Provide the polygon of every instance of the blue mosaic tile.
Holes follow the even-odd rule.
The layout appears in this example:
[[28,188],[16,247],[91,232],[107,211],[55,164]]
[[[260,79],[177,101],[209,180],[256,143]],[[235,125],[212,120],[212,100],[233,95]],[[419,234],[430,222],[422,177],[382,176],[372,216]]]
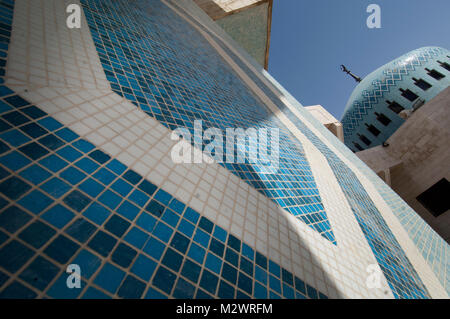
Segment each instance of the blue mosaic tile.
[[205,263],[205,267],[213,272],[219,275],[222,267],[222,260],[213,254],[209,253],[206,258]]
[[142,279],[146,281],[149,281],[153,274],[155,270],[157,265],[155,262],[148,258],[143,255],[139,255],[135,262],[134,263],[131,269],[131,272],[136,275]]
[[241,289],[245,292],[251,295],[253,291],[253,284],[252,279],[248,276],[241,272],[239,272],[238,281],[238,287]]
[[57,156],[53,154],[39,161],[39,163],[40,163],[49,170],[56,173],[68,165],[67,161],[64,160]]
[[151,183],[146,180],[144,180],[139,184],[138,188],[144,192],[149,196],[152,196],[155,192],[157,188],[158,187]]
[[75,185],[82,181],[87,175],[82,172],[82,171],[78,169],[73,167],[70,167],[68,168],[59,174],[61,177],[62,178],[73,185]]
[[80,289],[76,288],[68,288],[67,285],[66,280],[67,282],[67,276],[63,273],[57,280],[48,290],[46,294],[50,297],[52,298],[59,299],[74,299],[78,297],[81,293],[83,288],[84,288],[86,283],[82,279]]
[[16,281],[15,281],[4,289],[0,294],[0,299],[31,299],[36,298],[37,294],[33,291],[26,287],[22,284]]
[[71,188],[69,184],[58,178],[55,177],[49,180],[41,186],[42,189],[55,198],[59,198],[68,192]]
[[69,259],[73,256],[80,246],[65,236],[60,234],[56,239],[51,242],[49,246],[44,250],[44,253],[53,259],[62,264],[64,264],[69,261]]
[[167,299],[167,297],[163,294],[155,290],[156,289],[149,288],[145,297],[145,299]]
[[130,275],[124,280],[124,281],[118,292],[118,296],[122,298],[129,299],[136,299],[141,297],[144,292],[146,285],[144,282]]
[[9,276],[4,273],[0,271],[0,287],[4,285],[9,278]]
[[180,299],[192,299],[194,296],[195,291],[195,287],[191,284],[182,278],[179,278],[175,288],[173,294],[174,297]]
[[11,233],[14,233],[29,221],[33,217],[27,213],[16,206],[11,206],[0,213],[0,227]]
[[40,290],[44,290],[53,279],[59,271],[59,267],[58,267],[49,261],[39,256],[18,276],[23,280],[29,284]]
[[84,294],[82,298],[85,299],[110,299],[111,297],[100,291],[99,290],[92,287],[89,287],[85,294]]
[[88,246],[98,253],[104,257],[105,257],[110,253],[117,241],[115,238],[105,232],[101,231],[100,231],[88,242]]
[[192,282],[197,283],[199,279],[200,273],[202,268],[197,264],[187,259],[184,264],[181,273],[184,277],[188,279]]
[[173,237],[171,242],[170,245],[172,247],[179,251],[179,252],[183,254],[186,253],[188,247],[190,242],[190,239],[177,232]]
[[163,206],[159,203],[156,201],[152,200],[146,207],[145,209],[149,212],[157,217],[160,217],[164,211],[164,206]]
[[124,219],[117,215],[113,215],[104,226],[104,228],[110,232],[118,237],[122,237],[122,235],[126,232],[130,225],[130,223]]
[[62,228],[68,223],[72,220],[75,215],[69,210],[61,205],[58,204],[50,209],[50,210],[47,211],[40,217],[52,225],[57,228]]
[[150,232],[152,232],[157,221],[154,217],[144,212],[139,216],[139,217],[136,222],[137,225]]
[[216,291],[218,283],[218,276],[215,275],[211,272],[205,269],[204,268],[200,281],[200,286],[208,292],[214,295]]
[[135,227],[134,227],[125,235],[124,240],[135,247],[139,249],[141,249],[146,242],[149,236],[149,235],[139,229]]
[[[128,201],[124,201],[117,209],[117,213],[130,220],[133,221],[138,214],[140,210],[139,208]],[[143,213],[141,216],[144,215]],[[138,220],[139,221],[140,217]]]
[[[39,125],[35,123],[31,123],[20,127],[20,131],[21,130],[32,138],[38,138],[50,132],[47,131]],[[37,145],[39,144],[34,144]]]
[[78,255],[74,258],[73,264],[75,264],[79,265],[82,272],[81,274],[84,278],[89,279],[101,265],[101,261],[99,257],[96,256],[87,250],[86,251],[85,249],[80,251]]
[[225,258],[228,262],[237,267],[238,265],[239,256],[236,252],[229,248],[227,248],[226,251]]
[[167,294],[171,294],[172,289],[175,282],[176,276],[173,272],[165,268],[160,266],[157,270],[152,281],[152,283],[154,286]]
[[112,158],[107,154],[105,153],[100,150],[95,150],[88,155],[95,160],[100,164],[103,164],[109,161]]
[[31,163],[31,161],[19,153],[14,151],[0,158],[0,163],[4,166],[8,168],[13,171],[16,171],[24,167],[30,163]]
[[232,266],[227,263],[224,263],[221,276],[227,280],[231,283],[235,285],[237,281],[237,276],[238,272],[236,268]]
[[40,213],[52,203],[53,203],[53,200],[41,192],[37,190],[35,190],[30,193],[22,198],[18,202],[21,206],[27,209],[33,213],[36,214]]
[[125,276],[125,274],[123,271],[109,263],[106,263],[102,268],[94,280],[94,283],[113,294],[116,292]]
[[19,150],[33,160],[37,160],[48,154],[49,152],[48,150],[38,144],[38,143],[33,142],[19,148]]
[[161,257],[166,246],[166,245],[154,237],[150,237],[147,242],[144,248],[144,251],[150,256],[151,256],[157,260],[160,260]]
[[[238,77],[229,68],[226,64],[210,62],[221,58],[215,50],[199,34],[159,1],[152,1],[151,4],[137,3],[130,4],[122,1],[86,1],[82,1],[87,21],[98,53],[107,77],[114,91],[132,102],[149,116],[153,117],[172,130],[181,125],[193,131],[193,119],[202,119],[205,127],[279,127],[281,136],[280,161],[282,174],[262,174],[258,168],[247,161],[245,163],[224,165],[228,169],[283,207],[294,214],[308,214],[320,212],[321,219],[326,221],[325,213],[309,166],[304,156],[302,146],[276,118],[270,115],[265,106],[249,92]],[[193,56],[209,56],[197,67],[176,55],[188,52]],[[324,234],[324,237],[334,242],[330,224],[326,222],[314,229]],[[207,99],[192,90],[196,85],[193,78],[202,83],[206,92],[214,91],[214,95],[206,93]],[[165,47],[178,48],[159,62],[161,48],[159,42],[165,43]],[[168,58],[178,71],[173,76],[162,66],[167,64]],[[174,22],[167,28],[174,28],[169,32],[161,30],[161,24],[169,18]],[[151,18],[140,14],[149,4],[153,8]],[[122,26],[120,33],[116,33],[113,26],[118,21],[124,22],[123,18],[128,22]],[[128,170],[124,175],[136,184],[139,177]],[[214,85],[215,81],[208,80],[219,75],[222,77],[221,85]],[[142,41],[140,34],[147,36],[151,34],[152,41]],[[155,72],[166,78],[175,77],[167,81],[154,77]],[[191,41],[182,41],[187,37],[196,39],[195,45],[190,45]],[[165,204],[163,196],[158,194],[154,197]],[[118,38],[122,39],[121,45],[116,42]],[[309,224],[311,220],[301,219]],[[305,209],[298,209],[299,204]],[[108,50],[114,46],[116,50]]]
[[22,145],[31,140],[29,138],[17,130],[10,130],[1,134],[0,133],[0,137],[9,144],[14,147],[17,147]]
[[1,245],[6,242],[8,238],[9,238],[7,234],[0,230],[0,245]]
[[111,209],[114,209],[118,206],[122,199],[120,199],[122,198],[111,191],[107,190],[98,198],[99,203],[100,202]]
[[167,243],[171,237],[173,232],[172,228],[171,228],[164,223],[162,222],[158,222],[155,227],[153,231],[154,236]]
[[1,248],[0,249],[0,266],[9,272],[14,274],[18,270],[33,256],[34,252],[16,240],[13,240]]
[[94,198],[98,196],[104,188],[101,184],[97,182],[93,179],[91,178],[89,178],[83,182],[79,187],[82,191]]
[[51,134],[48,135],[40,139],[39,140],[38,142],[46,147],[51,150],[57,150],[57,149],[65,144],[64,142],[55,136]]
[[1,183],[0,184],[0,193],[4,194],[4,195],[12,200],[16,200],[29,190],[31,187],[29,184],[14,176],[12,176],[6,180]]
[[49,178],[52,175],[48,171],[38,165],[32,165],[26,169],[21,172],[20,175],[25,179],[31,182],[36,185],[37,185]]
[[120,266],[126,268],[128,268],[137,254],[137,253],[138,252],[129,246],[122,243],[120,243],[114,251],[111,257],[111,260]]
[[161,261],[163,265],[167,266],[170,269],[176,272],[178,272],[181,266],[183,260],[183,256],[174,250],[170,248],[168,248],[165,253]]
[[76,190],[74,190],[66,196],[63,200],[67,205],[73,209],[78,212],[82,211],[91,201],[89,198],[82,193]]
[[235,295],[235,288],[227,283],[225,281],[221,280],[219,285],[218,294],[219,298],[226,299],[233,299]]
[[110,215],[111,211],[107,209],[98,203],[94,202],[84,211],[83,215],[90,220],[95,223],[101,226]]
[[19,233],[19,238],[30,245],[37,249],[38,249],[48,242],[56,233],[56,231],[41,221],[37,220],[31,224],[25,229]]

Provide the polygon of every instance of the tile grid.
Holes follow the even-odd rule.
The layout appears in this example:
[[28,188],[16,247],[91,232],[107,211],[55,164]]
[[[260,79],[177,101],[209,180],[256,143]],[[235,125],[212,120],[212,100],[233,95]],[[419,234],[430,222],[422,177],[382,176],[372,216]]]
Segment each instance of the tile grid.
[[[46,208],[45,209],[45,213],[42,212],[44,211],[39,212],[37,216],[33,219],[27,223],[21,228],[15,231],[19,234],[19,231],[24,232],[20,230],[23,230],[28,229],[31,225],[35,224],[35,220],[39,217],[39,221],[48,227],[52,228],[49,224],[42,220],[43,219],[43,215],[49,211],[53,208],[57,206],[57,204],[54,205],[50,204],[51,205]],[[52,297],[56,293],[57,289],[62,287],[56,285],[61,285],[59,273],[58,275],[58,280],[54,279],[49,282],[47,287],[51,287],[52,288],[48,288],[42,292],[42,294],[46,293],[51,295]],[[93,278],[97,278],[95,279],[96,281],[98,277],[101,277],[100,273],[107,270],[103,270],[108,265],[110,264],[105,264],[105,262],[102,263],[101,272],[99,266],[98,271],[94,273],[91,278],[88,282],[87,281],[88,285],[92,283]],[[28,262],[23,265],[22,266],[19,270],[23,275],[23,269],[29,269],[30,265],[32,265],[34,261],[42,257],[38,257],[35,259],[29,260]],[[78,147],[82,147],[84,149],[79,149],[79,151],[89,152],[89,154],[92,154],[92,146],[87,147],[87,143],[81,143]],[[67,233],[67,232],[73,224],[69,225],[68,221],[64,227],[63,225],[63,228],[56,232],[54,236],[57,236],[64,232]],[[38,252],[47,251],[49,248],[54,242],[52,241],[53,242],[48,241],[46,245],[45,243],[38,251]],[[36,187],[31,188],[28,193],[22,194],[22,199],[18,201],[18,205],[22,203],[24,197],[25,198],[35,190],[36,190]],[[85,179],[79,181],[75,184],[74,185],[73,189],[80,188],[80,184],[81,185],[89,178],[85,177]],[[113,218],[113,217],[118,215],[112,214],[109,218],[103,222],[104,225],[102,229],[104,229]],[[66,128],[61,129],[60,125],[56,125],[55,122],[50,122],[50,126],[51,124],[54,128],[55,124],[58,130],[55,134],[59,133],[63,130],[66,130]],[[25,166],[19,170],[14,171],[19,174],[25,171],[33,165],[34,166],[32,163],[31,165]],[[0,180],[0,189],[4,194],[5,192],[5,188],[3,187],[4,185],[5,180],[7,180],[5,176],[1,182]],[[9,240],[8,242],[3,244],[0,249],[0,254],[11,242],[16,242],[13,240]],[[105,169],[104,167],[98,166],[95,170],[90,172],[93,176],[97,174],[101,169]],[[76,242],[79,246],[77,251],[81,251],[81,250],[86,248],[86,244],[84,244],[80,242]],[[48,183],[48,181],[52,179],[52,177],[48,177],[48,178],[42,181],[37,185],[40,186],[44,185]],[[62,206],[66,208],[71,208],[73,209],[75,207],[69,207],[67,201],[63,202],[62,203],[60,199],[59,204],[63,203]],[[83,141],[78,137],[73,140],[71,140],[71,145],[73,145],[78,142]],[[15,151],[8,151],[7,155],[3,155],[0,160],[4,165],[5,161],[3,159],[9,154],[10,154]],[[99,193],[96,198],[101,198],[104,193],[111,190],[106,189]],[[92,239],[97,237],[97,236],[102,230],[99,230],[91,234]],[[119,246],[118,242],[116,242],[114,246],[109,250],[112,251],[116,251],[116,250]],[[56,152],[66,148],[68,146],[60,145],[58,149],[52,150]],[[17,240],[16,236],[16,241],[20,242],[22,245],[25,244],[24,246],[29,248],[33,247],[20,240]],[[39,118],[38,119],[38,123],[42,124],[44,119],[48,119],[48,117],[44,117],[43,119]],[[47,132],[46,135],[39,136],[39,140],[40,140],[50,135]],[[11,286],[7,286],[2,293],[9,292],[8,288],[12,289]],[[292,289],[287,286],[286,285],[285,291],[289,294],[289,293]],[[309,286],[311,296],[314,296],[314,292],[313,288]],[[19,129],[24,127],[30,124],[31,123],[23,123],[22,126],[18,126]],[[87,211],[88,210],[84,210],[85,206],[79,213],[85,215]],[[144,210],[141,210],[140,215],[136,216],[136,220],[139,220],[140,216],[142,216]],[[1,136],[5,136],[5,133],[11,132],[11,128],[3,132]],[[25,104],[26,105],[20,107],[27,108],[28,108],[28,104],[22,101],[21,100],[21,104]],[[28,145],[35,143],[36,139],[31,140],[33,141],[27,141]],[[87,155],[83,155],[80,160],[86,159],[89,157]],[[15,148],[12,149],[16,149],[21,146],[20,142],[18,146],[17,143]],[[14,101],[18,101],[17,95],[12,95],[15,97]],[[69,262],[76,261],[76,258],[72,260],[73,256],[72,256]],[[249,288],[243,284],[239,284],[239,285],[244,287],[247,289]],[[17,111],[12,111],[8,113],[6,113],[6,115],[14,112],[19,112]],[[47,197],[51,196],[51,194],[50,193],[46,193]],[[275,289],[279,290],[278,289],[275,282],[274,290]],[[29,211],[29,208],[23,207],[26,211]],[[275,295],[272,291],[272,297],[276,297],[276,293]],[[107,163],[109,164],[103,163],[103,166],[110,164],[110,162]],[[9,282],[10,282],[16,278],[12,277]],[[76,163],[80,163],[80,162],[79,158],[78,158]],[[142,251],[138,251],[142,253],[139,255],[145,255]],[[118,293],[121,297],[121,293],[125,293],[120,291]],[[248,277],[243,277],[244,276],[246,275],[242,274],[242,277],[248,279]],[[2,92],[5,92],[6,88],[3,88]],[[129,191],[128,194],[132,194],[133,191]],[[15,204],[11,204],[7,207],[11,207]],[[70,167],[74,167],[73,164],[71,165],[67,165]],[[139,228],[142,232],[142,229],[143,228],[137,227],[138,230]],[[238,294],[240,295],[236,295],[236,297],[240,297],[242,295]],[[259,284],[254,287],[256,287],[260,288]],[[146,203],[150,201],[150,199],[147,199]],[[125,285],[126,280],[125,280],[122,285]],[[201,291],[196,293],[201,295]],[[149,290],[153,293],[154,293],[154,290]],[[94,254],[98,256],[99,255],[94,252]],[[242,258],[241,256],[241,260],[247,260]],[[321,295],[322,297],[326,297],[322,294]],[[135,191],[136,190],[136,186],[134,186]],[[147,258],[151,256],[146,255]],[[206,259],[205,263],[209,261]],[[96,289],[101,291],[103,289]],[[289,295],[286,296],[292,297],[293,296]],[[115,237],[113,233],[113,237],[116,238],[116,235]],[[11,92],[7,92],[11,94],[13,93]],[[49,157],[53,155],[55,154],[51,154]],[[244,246],[249,248],[248,246],[244,245]],[[287,272],[287,273],[289,277],[289,272]],[[160,297],[162,296],[160,295],[156,295]],[[86,197],[88,196],[84,195],[82,195]],[[123,202],[125,200],[122,200],[122,204]],[[256,270],[258,268],[255,268],[255,272]],[[99,288],[97,284],[96,286],[98,288]],[[8,99],[8,96],[5,98]],[[201,219],[204,220],[208,220],[206,219]],[[224,230],[225,234],[227,233]],[[89,252],[92,254],[92,251]],[[2,114],[2,118],[4,114]],[[55,153],[59,155],[61,154]],[[127,195],[125,196],[129,196],[131,195]],[[31,213],[35,213],[37,212],[33,212]],[[214,225],[211,223],[210,221],[211,225]],[[244,282],[245,282],[244,278],[243,281]],[[300,297],[303,295],[299,295]],[[5,193],[9,194],[8,192]],[[72,194],[73,192],[69,193]],[[116,267],[117,269],[117,266],[113,266]],[[67,199],[67,197],[64,198]],[[74,217],[71,218],[74,219]],[[80,245],[78,243],[82,244]],[[76,256],[79,257],[79,255]],[[121,269],[121,267],[118,268]],[[101,296],[104,297],[104,295]],[[82,190],[85,191],[87,190]],[[93,205],[89,206],[90,207]],[[239,266],[242,267],[244,266]],[[271,278],[273,277],[268,277]],[[85,290],[87,289],[86,287]]]

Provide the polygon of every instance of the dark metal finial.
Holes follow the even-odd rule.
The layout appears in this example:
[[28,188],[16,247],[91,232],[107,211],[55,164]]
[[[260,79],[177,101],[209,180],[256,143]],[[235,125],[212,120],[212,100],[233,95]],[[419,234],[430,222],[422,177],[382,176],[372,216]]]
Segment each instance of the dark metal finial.
[[341,70],[346,73],[350,75],[354,80],[355,78],[355,81],[360,82],[363,80],[359,77],[355,75],[344,66],[346,65],[341,65]]

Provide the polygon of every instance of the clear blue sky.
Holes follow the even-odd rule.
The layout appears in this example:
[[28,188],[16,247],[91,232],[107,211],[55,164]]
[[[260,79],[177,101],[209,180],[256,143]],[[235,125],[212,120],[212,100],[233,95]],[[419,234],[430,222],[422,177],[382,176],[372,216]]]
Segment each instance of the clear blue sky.
[[[357,83],[340,70],[340,64],[344,64],[357,75],[363,77],[393,59],[414,49],[425,46],[438,46],[450,49],[450,0],[274,0],[272,23],[271,43],[269,61],[269,72],[292,94],[305,106],[318,104],[322,105],[339,120],[349,97]],[[368,29],[365,21],[369,15],[365,10],[372,2],[381,6],[382,29]]]

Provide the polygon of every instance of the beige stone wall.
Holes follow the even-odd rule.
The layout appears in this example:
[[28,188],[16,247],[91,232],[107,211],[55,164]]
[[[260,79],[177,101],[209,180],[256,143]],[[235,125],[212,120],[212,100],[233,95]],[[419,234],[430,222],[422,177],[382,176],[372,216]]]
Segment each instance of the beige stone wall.
[[377,173],[389,169],[392,188],[426,221],[448,242],[450,241],[450,210],[436,218],[416,200],[417,196],[443,178],[450,180],[450,88],[448,88],[414,113],[388,140],[389,147],[380,146],[356,153],[362,160]]

